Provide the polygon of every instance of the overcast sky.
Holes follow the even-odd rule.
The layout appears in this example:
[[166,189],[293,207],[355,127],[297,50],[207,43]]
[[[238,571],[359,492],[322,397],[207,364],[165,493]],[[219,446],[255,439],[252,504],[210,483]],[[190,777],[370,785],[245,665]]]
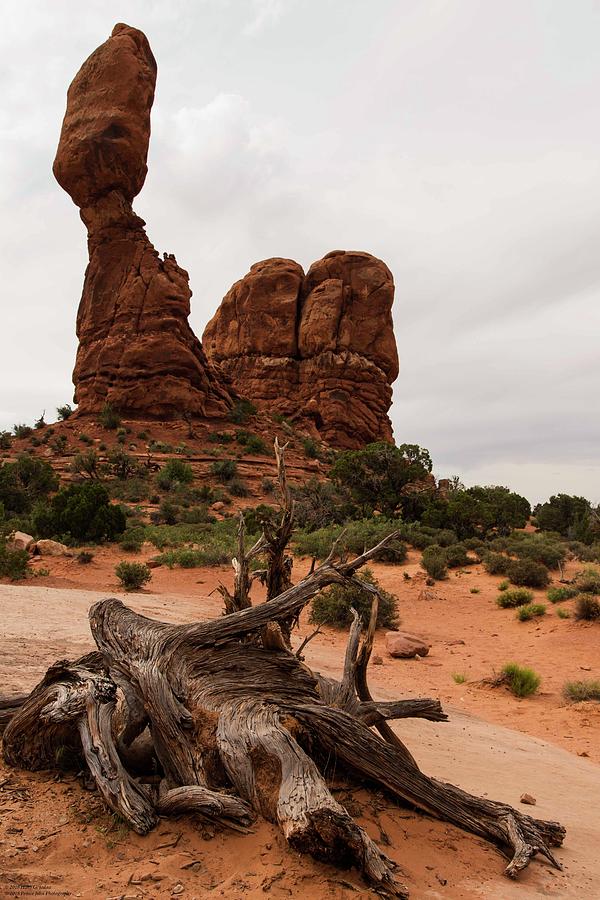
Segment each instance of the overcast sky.
[[75,206],[54,180],[51,170],[70,81],[85,58],[122,21],[145,30],[159,64],[147,183],[134,205],[158,250],[175,253],[192,278],[192,326],[199,335],[226,291],[255,261],[272,256],[292,257],[306,267],[331,249],[364,249],[386,260],[396,280],[395,324],[401,364],[391,413],[397,442],[416,442],[430,449],[438,476],[459,473],[466,483],[504,483],[536,501],[558,491],[581,493],[600,502],[600,111],[600,4],[595,0],[267,0],[72,0],[0,0],[0,303],[0,428],[34,420],[45,407],[49,422],[58,404],[71,400],[76,314],[87,256],[84,229]]

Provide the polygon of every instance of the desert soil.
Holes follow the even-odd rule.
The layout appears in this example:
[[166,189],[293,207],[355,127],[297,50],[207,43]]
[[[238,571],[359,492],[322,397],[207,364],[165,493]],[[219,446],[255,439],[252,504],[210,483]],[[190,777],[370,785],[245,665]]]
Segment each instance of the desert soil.
[[[567,828],[566,844],[558,853],[566,869],[560,873],[535,860],[516,885],[502,877],[502,859],[492,847],[447,825],[391,805],[385,797],[362,792],[338,797],[397,862],[413,898],[525,898],[547,896],[596,900],[600,895],[600,808],[594,798],[600,797],[600,704],[571,705],[561,697],[564,681],[599,676],[600,627],[558,618],[554,607],[538,622],[519,623],[511,610],[499,610],[495,603],[498,582],[476,565],[426,590],[416,552],[401,567],[376,564],[372,567],[383,586],[399,596],[403,629],[426,635],[433,645],[428,658],[396,661],[386,655],[384,634],[377,635],[374,652],[383,662],[370,668],[370,682],[375,695],[383,697],[439,696],[451,718],[449,723],[403,722],[397,728],[425,771],[477,793],[518,805],[524,791],[536,797],[535,816],[560,820]],[[126,832],[105,813],[95,794],[85,791],[76,776],[23,773],[0,767],[0,896],[62,896],[116,898],[305,896],[316,899],[373,896],[354,872],[344,873],[291,852],[274,826],[260,822],[249,835],[211,831],[188,820],[167,820],[146,839]],[[105,596],[120,596],[137,611],[166,621],[185,622],[220,615],[219,597],[213,591],[219,581],[231,584],[230,569],[154,569],[149,591],[122,596],[114,578],[114,565],[123,555],[113,549],[99,549],[90,565],[82,566],[71,558],[44,559],[34,565],[50,572],[22,586],[0,585],[0,694],[9,695],[30,690],[53,660],[80,655],[91,647],[86,612],[93,601]],[[511,660],[532,666],[543,678],[539,694],[519,701],[506,691],[480,683]],[[346,635],[325,628],[307,648],[307,662],[315,669],[334,675],[340,671]],[[296,641],[312,630],[305,613]],[[304,573],[309,562],[296,563],[296,577]],[[466,675],[466,682],[457,685],[452,675]],[[148,548],[135,559],[143,559],[156,552]]]

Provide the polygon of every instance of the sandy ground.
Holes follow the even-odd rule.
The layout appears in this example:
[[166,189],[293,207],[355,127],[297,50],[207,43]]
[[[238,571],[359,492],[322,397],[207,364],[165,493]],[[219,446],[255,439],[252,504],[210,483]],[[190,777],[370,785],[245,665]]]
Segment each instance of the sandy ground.
[[[452,576],[434,589],[436,599],[419,599],[422,587],[416,554],[404,567],[374,566],[382,584],[400,596],[403,627],[426,634],[432,642],[431,654],[423,660],[395,661],[386,656],[381,635],[374,650],[385,662],[370,669],[370,682],[377,697],[440,696],[451,717],[450,723],[402,722],[398,729],[425,770],[469,790],[517,805],[523,791],[537,797],[536,816],[559,819],[568,829],[566,847],[558,853],[566,868],[561,874],[536,860],[516,885],[501,877],[502,859],[491,847],[452,827],[394,807],[382,796],[339,797],[401,866],[413,898],[523,898],[547,896],[596,900],[600,895],[600,809],[594,798],[600,797],[600,714],[597,704],[567,705],[560,696],[564,680],[598,676],[600,628],[557,618],[553,608],[540,623],[517,623],[512,611],[499,610],[494,603],[497,581],[478,570]],[[294,854],[273,827],[263,822],[247,836],[211,832],[185,820],[167,822],[145,839],[124,832],[103,812],[96,795],[86,792],[71,775],[56,779],[0,768],[0,896],[163,897],[216,897],[305,896],[310,898],[372,896],[354,872],[343,873]],[[31,688],[52,660],[85,652],[91,646],[86,613],[92,601],[108,595],[120,596],[114,580],[115,551],[101,551],[89,567],[69,559],[42,561],[51,573],[23,586],[0,585],[0,694],[12,694]],[[151,592],[126,595],[126,602],[140,612],[175,623],[207,618],[220,613],[219,598],[209,595],[219,579],[230,582],[230,570],[172,570],[154,569]],[[540,695],[524,701],[477,684],[510,659],[533,666],[544,677]],[[333,674],[340,671],[345,636],[328,629],[311,643],[306,659],[315,669]],[[457,685],[451,674],[466,674],[468,682]],[[308,622],[302,621],[298,640],[310,629]],[[97,594],[80,588],[98,586]]]

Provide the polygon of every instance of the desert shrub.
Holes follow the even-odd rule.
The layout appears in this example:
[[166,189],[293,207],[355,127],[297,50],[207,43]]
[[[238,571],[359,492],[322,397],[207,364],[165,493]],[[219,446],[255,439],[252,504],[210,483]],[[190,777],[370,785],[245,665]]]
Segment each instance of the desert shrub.
[[182,510],[180,518],[181,522],[187,524],[207,524],[215,521],[214,517],[209,513],[206,506],[195,506]]
[[234,547],[222,542],[208,540],[204,547],[189,549],[191,548],[176,549],[165,551],[157,557],[157,561],[171,568],[178,566],[185,568],[208,567],[223,565],[230,562]]
[[87,445],[92,445],[93,443],[93,438],[86,433],[82,432],[78,435],[79,440],[83,443]]
[[131,534],[126,532],[119,544],[120,548],[125,552],[138,553],[141,551],[142,542],[135,534]]
[[30,437],[33,431],[32,427],[25,424],[16,424],[13,426],[13,430],[14,436],[18,439],[24,439]]
[[35,530],[43,537],[68,536],[76,540],[85,541],[113,540],[125,531],[126,521],[125,514],[121,507],[110,503],[109,495],[103,485],[91,480],[61,489],[52,499],[49,504],[36,510],[33,518]]
[[100,478],[99,467],[99,460],[95,450],[89,448],[89,450],[76,453],[71,462],[70,467],[71,472],[78,475],[82,475],[87,478],[96,479]]
[[121,561],[115,568],[115,573],[123,588],[127,591],[139,590],[152,579],[152,571],[144,563]]
[[29,556],[26,550],[7,548],[5,541],[0,538],[0,577],[10,578],[12,580],[19,580],[26,577]]
[[566,557],[566,549],[563,543],[556,540],[552,540],[546,535],[523,533],[514,533],[508,542],[507,548],[510,553],[522,559],[527,558],[537,561],[552,569],[557,569]]
[[524,588],[517,588],[519,589],[506,590],[497,597],[496,602],[499,607],[504,608],[515,608],[532,602],[534,597],[532,592]]
[[510,582],[506,579],[505,579],[498,584],[498,590],[501,592],[505,591],[509,588]]
[[560,586],[558,587],[549,588],[547,592],[547,598],[552,603],[558,603],[572,598],[577,595],[578,591],[574,588],[569,586]]
[[563,691],[565,698],[573,702],[580,702],[592,700],[600,701],[600,680],[592,679],[584,679],[584,680],[568,682],[564,685]]
[[437,580],[444,579],[447,575],[447,560],[446,551],[441,547],[435,544],[426,548],[423,552],[421,564],[430,577]]
[[72,415],[73,411],[71,404],[67,403],[62,406],[57,407],[56,410],[57,416],[59,421],[65,421]]
[[238,497],[245,497],[249,495],[249,490],[246,484],[243,480],[238,477],[233,477],[228,483],[227,487],[229,491],[233,496]]
[[139,466],[137,460],[132,457],[124,450],[116,448],[110,452],[107,464],[108,471],[118,479],[122,480],[126,480],[134,478],[141,478],[145,474],[143,468]]
[[[334,585],[320,592],[311,603],[310,622],[341,628],[348,627],[352,621],[352,607],[358,612],[364,624],[367,625],[370,617],[373,595],[355,584],[349,585]],[[377,588],[380,593],[377,620],[377,627],[397,629],[399,621],[396,605],[397,597],[381,589],[372,572],[367,568],[358,573],[358,579]]]
[[557,610],[557,616],[562,619],[567,619],[571,617],[571,614],[568,609],[560,607]]
[[[125,479],[117,479],[106,484],[106,488],[113,499],[118,499],[130,503],[140,503],[148,497],[149,491],[149,484],[141,477],[137,476],[133,476]],[[156,503],[160,502],[160,498],[157,495]]]
[[12,445],[12,434],[8,431],[4,430],[0,432],[0,450],[6,451],[10,449]]
[[[333,525],[311,531],[298,531],[294,536],[295,551],[301,556],[313,556],[320,559],[327,557],[334,542],[338,540],[338,552],[359,555],[366,548],[374,546],[394,530],[394,524],[382,517],[352,521],[343,526]],[[406,559],[407,553],[406,545],[400,541],[396,541],[382,552],[378,558],[382,561],[401,563]]]
[[575,583],[579,593],[600,594],[600,572],[590,566],[576,576]]
[[507,685],[513,694],[519,698],[523,698],[531,695],[537,691],[541,682],[541,678],[535,671],[530,668],[520,666],[515,663],[508,663],[503,667],[502,674]]
[[445,549],[446,563],[449,568],[459,568],[473,564],[474,560],[469,557],[466,547],[461,542],[450,546]]
[[232,408],[229,412],[228,417],[231,422],[238,425],[244,425],[257,413],[257,409],[248,399],[238,399]]
[[546,503],[537,506],[534,510],[537,524],[541,530],[557,532],[564,537],[583,542],[588,544],[592,542],[597,526],[592,516],[591,504],[586,498],[564,494],[559,494],[551,497]]
[[550,580],[548,570],[543,564],[529,558],[524,558],[510,561],[507,572],[510,581],[516,585],[537,588],[543,588],[547,586]]
[[169,491],[179,484],[190,484],[193,480],[193,471],[190,464],[178,459],[172,459],[167,462],[156,476],[157,483],[161,489]]
[[91,551],[83,550],[77,554],[76,559],[79,564],[84,565],[89,564],[94,560],[94,555]]
[[210,471],[217,479],[223,483],[227,483],[237,475],[237,462],[231,458],[213,462],[211,465]]
[[517,610],[517,618],[521,621],[528,621],[534,618],[543,616],[546,612],[546,606],[543,604],[530,603],[522,606]]
[[233,441],[234,437],[230,432],[210,432],[207,437],[207,438],[210,443],[229,444]]
[[[333,524],[340,524],[350,518],[355,511],[355,506],[329,481],[320,481],[313,477],[303,484],[292,488],[292,492],[295,503],[295,520],[299,528],[309,531],[318,529]],[[269,479],[263,479],[269,483],[262,486],[266,493],[272,493],[276,485]]]
[[600,601],[593,596],[582,594],[578,596],[575,607],[575,617],[579,620],[592,621],[600,619]]
[[156,523],[163,523],[167,525],[173,525],[180,521],[181,508],[178,505],[169,500],[163,500],[160,504],[158,511],[151,514],[151,520]]
[[34,502],[44,498],[58,487],[58,479],[49,462],[22,453],[15,462],[6,462],[0,466],[0,501],[3,505],[6,513],[20,515],[30,511]]
[[236,434],[236,439],[238,443],[244,447],[246,452],[261,455],[268,454],[270,451],[265,442],[261,437],[257,435],[244,430],[239,430]]
[[57,435],[50,440],[49,444],[52,450],[58,455],[63,455],[67,448],[67,439],[66,435]]
[[317,441],[310,437],[301,438],[301,443],[307,458],[312,459],[319,459],[321,455],[320,447]]
[[509,565],[511,561],[510,558],[501,553],[495,552],[489,552],[484,557],[483,564],[487,573],[491,575],[503,575],[507,574]]
[[105,403],[99,416],[100,422],[103,427],[108,430],[117,430],[121,425],[121,415],[114,409],[110,403]]
[[476,587],[471,587],[470,589],[470,593],[473,594],[479,594],[480,592],[480,588]]

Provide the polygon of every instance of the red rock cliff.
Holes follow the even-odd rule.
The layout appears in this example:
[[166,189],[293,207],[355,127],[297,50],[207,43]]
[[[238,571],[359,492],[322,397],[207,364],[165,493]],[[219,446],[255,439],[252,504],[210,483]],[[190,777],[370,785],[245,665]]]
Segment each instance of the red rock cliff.
[[398,373],[398,360],[391,313],[394,294],[393,276],[385,264],[368,253],[334,251],[312,265],[306,275],[295,261],[275,258],[254,264],[248,274],[231,288],[203,334],[203,345],[209,359],[219,364],[237,392],[252,399],[259,406],[293,418],[311,420],[321,435],[335,446],[356,447],[373,440],[392,440],[391,424],[387,414],[391,403],[391,386]]
[[206,358],[201,345],[188,324],[191,292],[187,274],[170,254],[161,259],[145,234],[144,221],[133,212],[132,201],[144,185],[157,66],[148,42],[142,31],[117,23],[110,38],[91,54],[74,78],[67,95],[67,106],[53,169],[56,179],[77,205],[88,232],[89,261],[77,318],[78,351],[74,373],[75,399],[81,412],[96,412],[108,401],[119,410],[168,417],[179,414],[222,415],[231,405],[231,395]]

